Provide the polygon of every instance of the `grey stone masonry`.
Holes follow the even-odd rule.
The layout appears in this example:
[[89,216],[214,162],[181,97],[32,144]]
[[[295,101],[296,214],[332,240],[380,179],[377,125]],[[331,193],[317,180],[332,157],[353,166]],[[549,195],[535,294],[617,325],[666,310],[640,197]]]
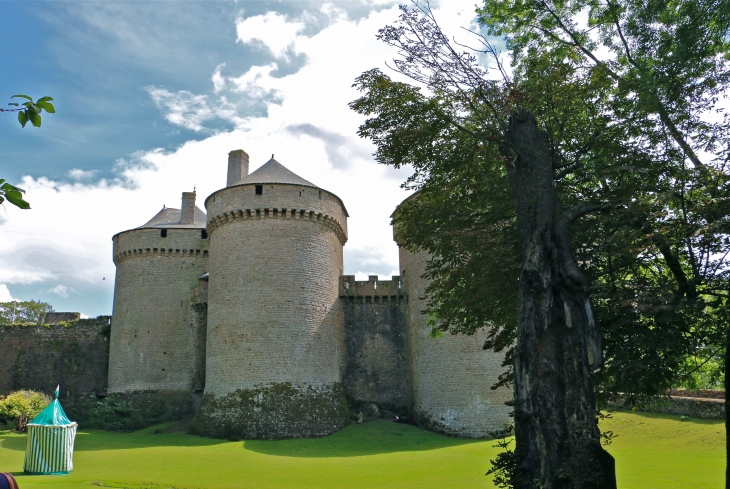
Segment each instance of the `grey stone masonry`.
[[343,375],[343,384],[351,411],[358,412],[367,404],[376,403],[381,411],[386,410],[404,416],[411,415],[411,391],[407,355],[407,299],[401,278],[395,275],[390,281],[378,280],[378,276],[370,276],[368,281],[356,281],[354,276],[343,276],[340,280],[340,296],[344,317],[346,366]]
[[228,159],[228,169],[226,186],[229,187],[235,185],[242,179],[248,175],[249,169],[249,155],[244,151],[239,149],[229,152]]
[[486,331],[480,331],[470,336],[445,334],[441,337],[431,337],[431,328],[427,323],[427,316],[423,313],[426,308],[426,291],[429,281],[423,277],[430,256],[424,252],[412,253],[400,247],[400,268],[406,272],[406,290],[409,298],[408,307],[408,337],[410,370],[412,381],[414,415],[419,422],[433,430],[456,436],[471,438],[487,437],[510,424],[509,407],[504,404],[513,398],[511,390],[503,387],[496,390],[491,389],[502,370],[503,355],[481,349],[486,339]]
[[190,322],[190,289],[197,285],[199,275],[208,270],[208,240],[202,238],[200,228],[174,228],[163,230],[151,228],[132,230],[117,234],[113,240],[116,271],[113,318],[109,364],[109,392],[160,391],[191,391],[195,372],[196,329]]

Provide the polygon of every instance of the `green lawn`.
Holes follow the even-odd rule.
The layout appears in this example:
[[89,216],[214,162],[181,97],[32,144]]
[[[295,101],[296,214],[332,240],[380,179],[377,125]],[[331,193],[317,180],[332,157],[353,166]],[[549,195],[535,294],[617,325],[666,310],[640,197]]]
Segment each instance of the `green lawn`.
[[[127,434],[83,430],[77,435],[74,473],[64,476],[26,476],[21,474],[26,436],[0,430],[0,471],[14,472],[21,488],[51,487],[59,489],[97,486],[134,489],[239,488],[456,488],[494,487],[484,475],[497,450],[493,441],[469,441],[442,436],[386,421],[380,421],[359,425],[352,425],[331,437],[268,442],[260,441],[231,442],[207,439],[173,431],[171,424]],[[680,420],[675,416],[632,413],[615,413],[613,418],[602,422],[602,430],[612,430],[618,434],[610,448],[617,461],[619,487],[643,489],[660,488],[716,488],[722,485],[724,469],[724,430],[722,421]]]

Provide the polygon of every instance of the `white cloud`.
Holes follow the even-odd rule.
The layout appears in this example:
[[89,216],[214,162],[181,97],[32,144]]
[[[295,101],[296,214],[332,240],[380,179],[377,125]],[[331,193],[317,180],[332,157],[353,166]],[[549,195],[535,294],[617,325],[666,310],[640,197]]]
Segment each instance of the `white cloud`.
[[151,86],[144,88],[153,100],[156,105],[163,113],[166,120],[172,124],[181,126],[185,128],[198,132],[205,131],[203,123],[216,117],[216,115],[209,103],[207,95],[195,95],[188,91],[182,90],[174,93],[162,88]]
[[266,49],[277,58],[285,57],[288,50],[292,48],[297,35],[305,28],[304,22],[289,22],[285,16],[275,12],[268,12],[264,15],[259,15],[237,20],[236,24],[237,36],[237,41],[249,45]]
[[75,292],[73,288],[62,285],[58,285],[48,290],[48,292],[59,296],[60,297],[64,298],[68,298],[71,292]]
[[0,302],[10,302],[16,300],[12,296],[6,284],[0,284]]
[[67,173],[69,177],[75,180],[87,180],[93,177],[97,172],[97,170],[87,170],[87,171],[79,169],[74,168]]
[[226,80],[221,74],[221,70],[227,63],[220,63],[216,68],[211,78],[214,86],[214,93],[218,93],[224,88],[226,84]]

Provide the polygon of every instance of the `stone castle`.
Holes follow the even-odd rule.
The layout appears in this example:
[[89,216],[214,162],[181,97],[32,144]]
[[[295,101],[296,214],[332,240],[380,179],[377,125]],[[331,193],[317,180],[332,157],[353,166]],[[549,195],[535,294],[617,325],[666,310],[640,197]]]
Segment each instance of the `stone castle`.
[[512,396],[508,389],[490,390],[501,370],[502,356],[482,349],[486,334],[432,337],[424,315],[426,280],[421,278],[429,256],[399,248],[401,275],[384,282],[372,275],[367,282],[343,275],[343,247],[347,240],[347,211],[341,198],[292,173],[273,158],[249,175],[249,157],[243,150],[229,152],[227,185],[204,200],[207,214],[197,207],[195,192],[183,192],[181,209],[164,208],[143,226],[116,234],[112,239],[116,277],[109,354],[108,392],[123,394],[144,393],[190,400],[196,412],[191,429],[202,436],[270,439],[328,435],[344,427],[355,413],[366,411],[413,416],[420,424],[436,431],[463,437],[485,437],[509,423],[506,403]]

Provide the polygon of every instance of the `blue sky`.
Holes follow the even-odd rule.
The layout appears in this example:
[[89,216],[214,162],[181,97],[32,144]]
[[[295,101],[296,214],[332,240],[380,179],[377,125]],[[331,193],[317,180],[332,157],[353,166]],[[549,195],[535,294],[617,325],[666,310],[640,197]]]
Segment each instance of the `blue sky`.
[[[20,128],[13,114],[0,121],[0,176],[25,188],[33,210],[0,209],[0,299],[38,299],[50,302],[58,310],[80,311],[87,315],[111,314],[114,268],[111,258],[111,235],[147,222],[163,205],[179,207],[180,193],[196,186],[201,209],[205,197],[225,184],[226,152],[241,148],[250,153],[252,172],[275,152],[279,161],[303,177],[341,196],[350,213],[350,239],[345,248],[345,274],[397,274],[397,248],[393,245],[388,215],[407,194],[399,186],[409,173],[378,166],[371,157],[374,147],[354,134],[361,119],[346,107],[358,94],[350,86],[358,73],[384,65],[397,54],[374,39],[377,29],[397,19],[396,3],[389,0],[356,0],[344,2],[301,1],[175,2],[170,1],[78,2],[0,2],[4,26],[0,33],[4,76],[0,80],[0,98],[23,92],[35,98],[50,94],[55,100],[57,115],[44,115],[42,128]],[[473,23],[473,1],[451,0],[447,9],[435,9],[445,30],[452,32]]]

